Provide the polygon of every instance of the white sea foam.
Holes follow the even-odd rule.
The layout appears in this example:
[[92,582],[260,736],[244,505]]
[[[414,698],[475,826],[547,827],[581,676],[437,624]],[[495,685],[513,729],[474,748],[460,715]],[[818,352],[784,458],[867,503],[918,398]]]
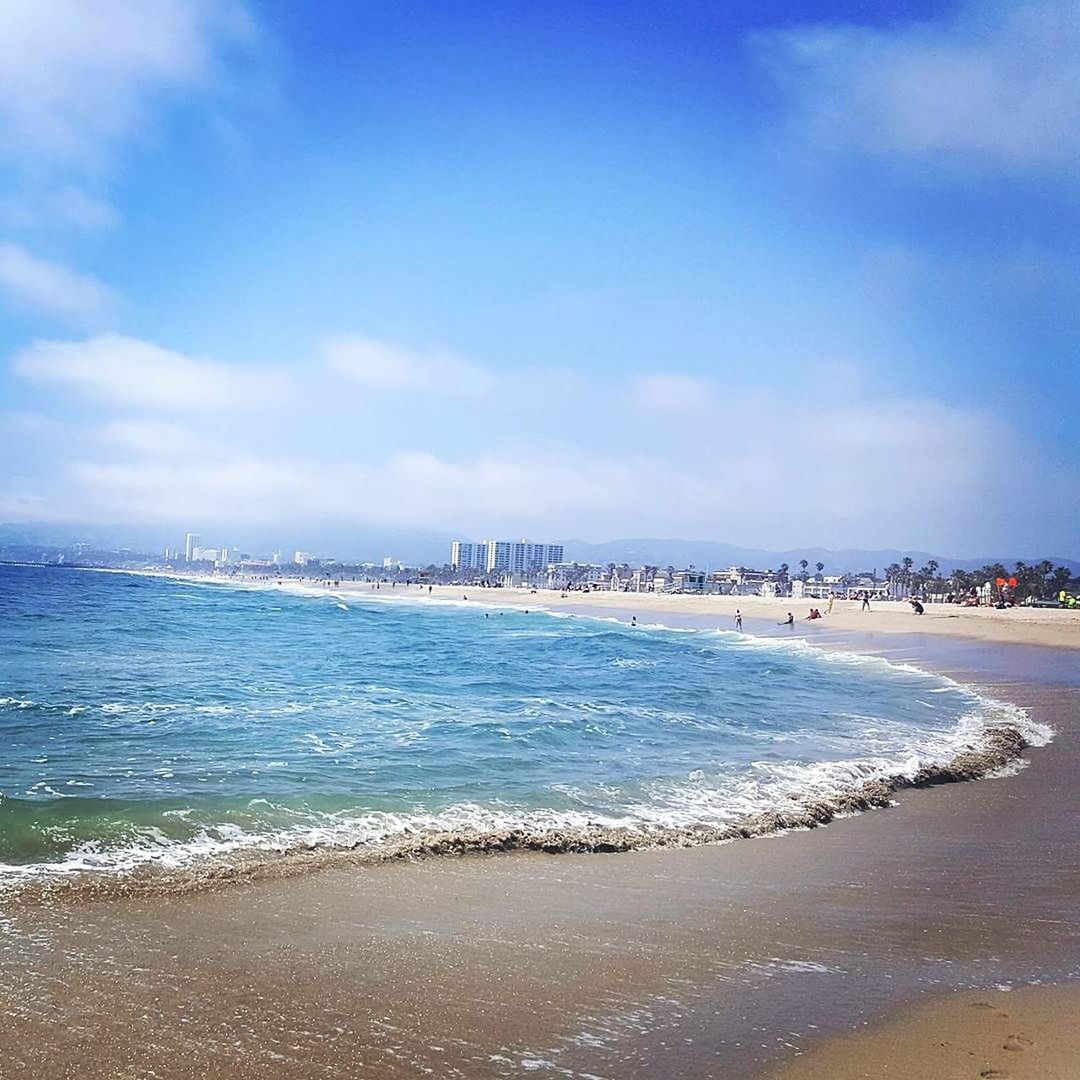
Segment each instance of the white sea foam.
[[[516,830],[555,833],[596,828],[621,831],[641,843],[682,830],[718,828],[759,813],[785,813],[804,804],[834,801],[876,780],[913,779],[929,768],[944,767],[959,755],[984,748],[989,728],[1011,727],[1031,745],[1045,745],[1053,735],[1051,729],[1035,722],[1019,707],[984,696],[975,688],[942,676],[932,676],[917,667],[866,654],[828,650],[799,638],[764,638],[722,630],[707,630],[651,624],[631,630],[619,619],[546,611],[553,618],[582,620],[586,625],[618,625],[625,633],[699,634],[704,642],[720,637],[726,648],[769,651],[819,663],[904,673],[940,684],[919,687],[925,693],[960,693],[970,696],[974,705],[949,732],[913,733],[902,753],[873,754],[877,719],[867,716],[863,756],[848,760],[806,763],[759,761],[733,775],[708,776],[697,769],[680,781],[657,781],[646,785],[638,798],[613,805],[606,811],[514,806],[494,800],[486,806],[470,801],[433,811],[330,813],[296,812],[291,826],[260,829],[255,822],[248,830],[232,823],[207,824],[186,841],[173,841],[162,831],[144,827],[133,844],[110,848],[86,843],[57,863],[28,866],[0,865],[0,883],[45,875],[72,875],[90,871],[124,871],[147,865],[171,868],[239,852],[279,853],[301,851],[377,848],[408,837],[443,834],[494,835]],[[354,602],[463,605],[464,601],[360,592],[349,594]],[[99,708],[107,714],[170,712],[180,703],[104,703]],[[333,754],[344,748],[331,733],[307,732],[304,737],[318,753]],[[326,589],[296,584],[231,584],[240,587],[270,588],[326,599]],[[601,702],[582,702],[580,710],[601,717],[611,710]],[[565,791],[562,799],[589,806],[590,795]],[[23,698],[2,698],[0,704],[24,709],[35,704]],[[163,815],[190,819],[191,810],[170,810]],[[500,605],[470,600],[468,606],[494,609]],[[768,739],[787,738],[792,733],[765,733]],[[231,711],[231,706],[203,706],[205,710]],[[661,719],[677,722],[679,717],[664,713]],[[401,732],[401,738],[423,737]],[[993,775],[1006,775],[1007,765]]]
[[[926,735],[901,756],[802,764],[763,761],[727,777],[708,777],[697,769],[683,781],[658,781],[647,785],[643,797],[605,812],[514,806],[499,800],[487,805],[467,801],[433,812],[314,813],[265,804],[279,816],[291,813],[296,824],[260,831],[230,823],[207,824],[188,840],[177,843],[155,828],[139,829],[137,842],[109,849],[93,843],[83,844],[59,862],[26,866],[0,864],[0,887],[38,878],[106,871],[125,872],[149,865],[172,870],[198,861],[241,853],[281,854],[302,851],[376,849],[408,838],[451,834],[466,836],[502,835],[517,830],[554,835],[600,829],[621,832],[636,845],[670,842],[670,836],[721,828],[761,814],[797,812],[803,805],[833,802],[875,780],[915,779],[926,768],[945,767],[960,754],[979,751],[985,745],[988,727],[1012,726],[1024,733],[1025,740],[1041,745],[1052,736],[1045,726],[1033,724],[1017,706],[985,699],[947,735]],[[191,811],[171,810],[162,816],[189,817]],[[989,775],[1008,775],[1008,764]],[[41,785],[50,794],[63,794]]]

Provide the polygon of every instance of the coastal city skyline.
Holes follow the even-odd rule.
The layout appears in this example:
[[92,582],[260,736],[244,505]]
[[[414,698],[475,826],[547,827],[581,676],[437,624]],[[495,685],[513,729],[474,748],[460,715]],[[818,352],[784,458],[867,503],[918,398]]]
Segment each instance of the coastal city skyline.
[[[333,4],[319,21],[281,2],[83,5],[62,1],[6,7],[0,128],[0,436],[10,450],[0,488],[0,522],[109,524],[269,534],[302,520],[327,536],[376,529],[489,536],[552,533],[596,543],[615,536],[721,537],[757,548],[915,546],[972,558],[988,551],[1073,553],[1080,486],[1080,445],[1068,403],[1076,397],[1076,171],[1075,8],[1064,1],[888,4],[674,3],[657,19],[650,4],[519,6],[497,27],[475,7],[429,8],[420,20],[397,6]],[[949,110],[906,91],[948,84]]]

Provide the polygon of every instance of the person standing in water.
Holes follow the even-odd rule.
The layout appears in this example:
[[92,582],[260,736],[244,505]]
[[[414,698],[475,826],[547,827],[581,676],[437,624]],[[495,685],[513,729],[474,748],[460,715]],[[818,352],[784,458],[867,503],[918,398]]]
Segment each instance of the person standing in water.
[[735,614],[735,629],[740,632],[742,631],[742,617],[741,612],[738,608]]

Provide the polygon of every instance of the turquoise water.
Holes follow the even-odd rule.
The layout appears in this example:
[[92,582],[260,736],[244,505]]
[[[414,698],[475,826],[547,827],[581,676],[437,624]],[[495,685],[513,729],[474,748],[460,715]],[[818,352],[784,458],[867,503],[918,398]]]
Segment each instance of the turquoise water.
[[394,601],[364,593],[335,596],[70,570],[0,566],[0,878],[190,860],[254,848],[378,846],[408,831],[576,828],[599,822],[643,838],[727,822],[810,797],[830,797],[871,778],[946,760],[977,741],[996,708],[959,684],[873,659],[824,654],[803,645],[716,631],[680,631],[463,604]]

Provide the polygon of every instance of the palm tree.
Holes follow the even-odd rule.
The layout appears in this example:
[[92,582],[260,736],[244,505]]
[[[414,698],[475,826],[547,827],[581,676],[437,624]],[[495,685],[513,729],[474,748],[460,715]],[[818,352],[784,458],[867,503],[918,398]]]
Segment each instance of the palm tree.
[[815,564],[816,571],[819,576],[822,574],[824,567],[824,563],[820,561]]
[[807,574],[808,560],[804,559],[799,560],[799,564],[801,571],[801,577],[804,582],[807,580]]
[[1058,566],[1052,573],[1049,584],[1051,591],[1051,596],[1056,597],[1058,593],[1068,589],[1072,576],[1071,572],[1066,566]]

